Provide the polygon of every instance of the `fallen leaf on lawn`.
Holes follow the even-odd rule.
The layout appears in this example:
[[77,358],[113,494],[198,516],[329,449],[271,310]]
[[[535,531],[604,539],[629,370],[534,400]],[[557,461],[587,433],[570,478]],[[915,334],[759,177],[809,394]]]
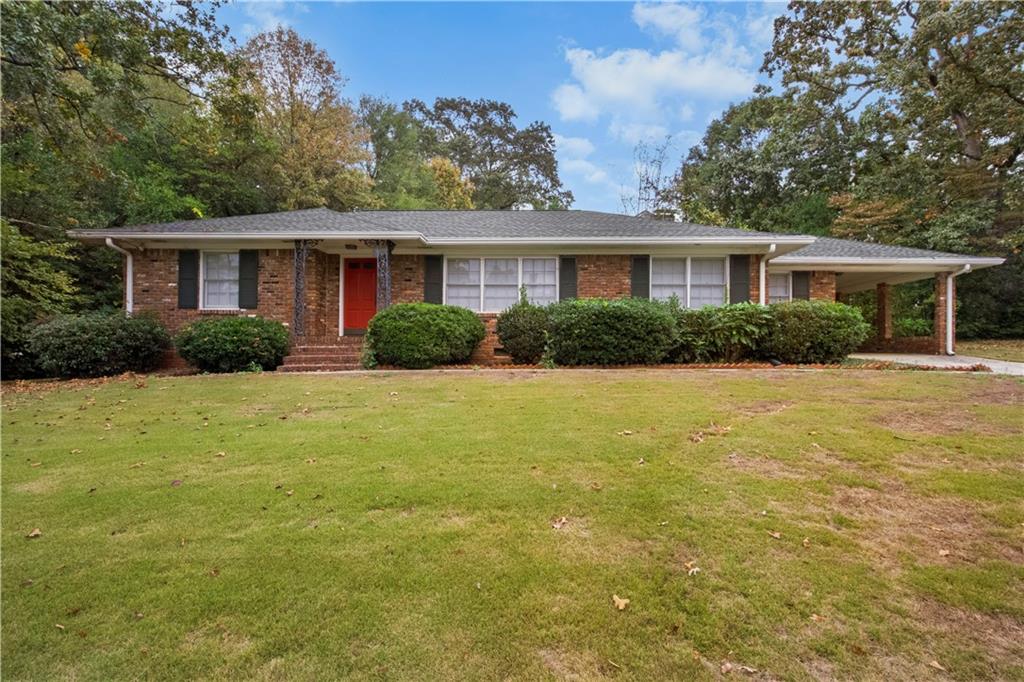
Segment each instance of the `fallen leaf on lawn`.
[[940,671],[946,672],[947,671],[938,661],[934,660],[932,660],[928,665],[931,667],[936,669]]
[[144,616],[144,614],[140,612],[134,612],[133,616],[135,620],[141,620]]
[[808,547],[810,546],[810,542],[809,538],[805,537],[802,542],[803,547]]
[[777,539],[781,539],[781,533],[779,532],[772,531],[768,531],[768,533],[772,538]]
[[821,622],[825,620],[825,617],[820,615],[816,613],[812,613],[810,617],[811,620],[815,622]]
[[396,391],[391,391],[390,393],[389,391],[389,396],[395,397],[399,395],[400,394]]
[[602,489],[602,484],[598,482],[595,481],[590,484],[591,489],[597,491]]
[[35,528],[29,533],[25,536],[30,539],[37,538],[41,536],[42,532],[40,528]]
[[222,451],[215,453],[215,457],[220,458],[222,458],[226,457],[226,452]]
[[617,669],[621,669],[621,666],[616,663],[610,659],[608,659],[608,663]]
[[757,669],[746,665],[742,665],[738,668],[744,673],[749,674],[753,674],[757,673]]
[[620,598],[617,594],[613,594],[612,599],[615,607],[620,611],[626,609],[630,602],[629,598]]
[[316,458],[309,458],[305,460],[307,464],[313,464],[317,462]]
[[641,457],[637,462],[638,465],[643,465],[646,463],[644,459],[644,458]]
[[634,432],[630,430],[624,430],[616,433],[618,434],[616,435],[624,436],[628,436],[633,435]]
[[721,666],[720,670],[722,674],[729,674],[733,668],[732,664],[728,662],[724,662]]
[[42,464],[42,462],[38,462],[34,463],[30,463],[30,467],[40,467]]
[[131,465],[130,466],[129,468],[138,468],[143,467],[145,463],[141,461]]
[[295,493],[294,492],[293,490],[289,490],[287,491],[286,492],[286,496],[291,496]]
[[950,551],[946,549],[940,549],[938,553],[940,557],[945,557],[950,555]]
[[693,566],[688,568],[688,576],[693,576],[702,571],[698,566]]
[[704,438],[704,434],[701,432],[697,432],[689,435],[689,440],[694,443],[698,443],[703,442]]
[[55,627],[60,630],[65,630],[65,626],[59,623],[58,623],[54,625],[56,626]]
[[564,527],[568,522],[567,517],[563,516],[556,520],[552,524],[552,528],[556,529],[560,529]]
[[77,448],[70,450],[70,454],[79,454],[83,451],[81,449]]
[[209,573],[210,577],[215,577],[219,576],[219,569],[217,568],[213,568]]
[[667,526],[668,524],[668,522],[667,521],[663,521],[658,523],[659,526]]
[[171,482],[171,486],[174,487],[178,487],[182,485],[182,480],[178,479],[176,479]]
[[186,544],[186,538],[182,537],[180,540],[180,547],[184,547]]

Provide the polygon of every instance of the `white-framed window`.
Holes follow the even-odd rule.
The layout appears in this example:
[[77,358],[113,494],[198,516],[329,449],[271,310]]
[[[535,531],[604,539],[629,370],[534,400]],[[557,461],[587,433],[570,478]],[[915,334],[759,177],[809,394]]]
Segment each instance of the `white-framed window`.
[[213,310],[222,309],[233,310],[239,308],[239,251],[225,252],[201,251],[200,266],[201,274],[200,279],[202,308]]
[[526,287],[527,299],[540,306],[558,301],[558,257],[503,257],[499,258],[445,258],[445,304],[464,307],[476,312],[501,312],[519,301],[520,287]]
[[650,297],[656,300],[668,300],[674,295],[683,307],[698,308],[708,305],[719,306],[727,302],[728,258],[672,257],[652,257],[650,263]]
[[774,303],[787,302],[792,300],[792,273],[768,273],[768,303]]

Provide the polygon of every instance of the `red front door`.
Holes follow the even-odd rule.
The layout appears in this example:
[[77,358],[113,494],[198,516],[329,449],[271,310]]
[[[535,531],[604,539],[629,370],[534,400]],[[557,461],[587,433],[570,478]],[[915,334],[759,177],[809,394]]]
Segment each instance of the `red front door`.
[[376,261],[372,258],[367,259],[344,259],[344,279],[343,288],[344,292],[343,313],[345,334],[359,333],[365,331],[369,321],[376,312]]

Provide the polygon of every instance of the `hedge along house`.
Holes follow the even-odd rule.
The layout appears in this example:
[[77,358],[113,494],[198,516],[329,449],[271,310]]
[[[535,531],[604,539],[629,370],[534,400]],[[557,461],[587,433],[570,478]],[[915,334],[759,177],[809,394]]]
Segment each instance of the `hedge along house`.
[[521,286],[537,304],[572,298],[606,297],[677,298],[684,307],[753,301],[764,304],[795,299],[836,300],[840,295],[874,288],[879,292],[876,347],[896,349],[889,302],[891,285],[929,278],[935,279],[936,307],[933,336],[915,340],[915,351],[954,353],[955,278],[970,271],[999,264],[1002,260],[810,236],[758,232],[588,211],[371,211],[342,213],[323,208],[285,212],[71,232],[80,240],[104,243],[125,255],[125,311],[153,313],[173,332],[190,321],[218,315],[259,315],[288,324],[294,337],[293,354],[286,366],[298,369],[342,368],[356,364],[362,335],[375,312],[395,303],[420,301],[465,306],[484,318],[489,333],[473,358],[482,365],[503,361],[494,329],[497,314],[518,300]]

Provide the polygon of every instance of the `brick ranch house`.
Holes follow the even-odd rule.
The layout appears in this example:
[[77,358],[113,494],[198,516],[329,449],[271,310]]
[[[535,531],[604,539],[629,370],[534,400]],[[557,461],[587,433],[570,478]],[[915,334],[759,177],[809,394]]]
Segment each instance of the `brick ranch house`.
[[[293,356],[286,361],[286,369],[341,368],[355,366],[366,325],[375,312],[393,303],[422,301],[466,306],[483,317],[489,333],[472,360],[483,365],[505,360],[494,330],[497,313],[516,301],[520,285],[539,304],[574,297],[676,297],[690,307],[752,301],[763,304],[794,299],[834,300],[848,293],[876,289],[878,297],[875,348],[953,354],[955,337],[955,277],[1004,260],[820,237],[758,232],[588,211],[367,211],[343,213],[322,208],[286,212],[72,232],[82,241],[104,243],[124,255],[125,311],[155,313],[172,333],[193,320],[222,315],[258,315],[288,324],[293,335]],[[934,277],[936,301],[933,335],[915,339],[894,339],[889,297],[891,285]]]

